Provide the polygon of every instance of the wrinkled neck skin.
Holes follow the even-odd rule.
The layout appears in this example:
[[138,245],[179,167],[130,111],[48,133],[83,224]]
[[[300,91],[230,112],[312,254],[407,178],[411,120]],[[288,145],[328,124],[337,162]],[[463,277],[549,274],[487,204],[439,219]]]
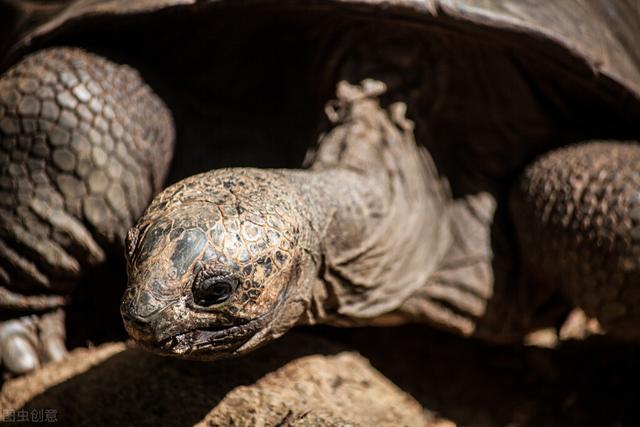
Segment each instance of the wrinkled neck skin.
[[316,150],[310,152],[307,159],[308,171],[283,172],[298,188],[311,238],[309,254],[315,273],[304,286],[307,306],[299,323],[326,323],[345,326],[354,325],[379,324],[382,316],[395,310],[412,294],[425,284],[443,257],[451,241],[446,213],[448,196],[446,183],[438,177],[437,172],[426,150],[416,144],[413,135],[413,123],[405,117],[406,104],[396,103],[386,108],[380,106],[377,97],[386,90],[381,82],[369,80],[358,87],[341,82],[338,89],[338,101],[328,106],[326,113],[335,126],[321,139]]

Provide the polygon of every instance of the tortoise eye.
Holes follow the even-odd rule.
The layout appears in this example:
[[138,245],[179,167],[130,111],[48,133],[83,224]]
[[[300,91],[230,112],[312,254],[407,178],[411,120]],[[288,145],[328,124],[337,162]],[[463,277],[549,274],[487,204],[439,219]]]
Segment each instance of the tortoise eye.
[[237,288],[238,282],[235,278],[222,275],[214,275],[195,281],[192,287],[192,292],[194,303],[198,306],[206,308],[220,304],[228,300],[235,290]]

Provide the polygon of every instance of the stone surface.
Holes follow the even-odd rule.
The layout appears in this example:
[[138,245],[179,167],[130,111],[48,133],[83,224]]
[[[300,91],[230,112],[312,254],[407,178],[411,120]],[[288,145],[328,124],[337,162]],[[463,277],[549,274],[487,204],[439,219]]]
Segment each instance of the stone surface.
[[392,426],[418,426],[427,424],[420,405],[372,368],[368,361],[355,353],[344,352],[333,356],[314,355],[294,360],[276,371],[265,376],[252,385],[238,387],[229,393],[205,418],[198,426],[232,425],[236,426],[303,425],[329,426],[335,425]]
[[270,346],[246,358],[210,363],[192,362],[156,356],[135,348],[127,348],[123,343],[112,343],[90,349],[77,349],[66,361],[49,365],[29,375],[5,382],[0,395],[0,411],[55,409],[57,420],[65,425],[194,425],[272,426],[276,425],[353,426],[427,426],[428,422],[419,403],[398,388],[372,367],[366,359],[354,352],[343,352],[340,347],[323,340],[293,332],[283,344]]

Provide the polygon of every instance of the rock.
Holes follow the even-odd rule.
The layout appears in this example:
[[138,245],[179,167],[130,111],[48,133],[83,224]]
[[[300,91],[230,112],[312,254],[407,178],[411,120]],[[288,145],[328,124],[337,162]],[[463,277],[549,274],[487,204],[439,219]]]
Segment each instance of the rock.
[[245,358],[212,362],[195,362],[157,356],[136,348],[127,348],[123,343],[107,344],[96,348],[75,350],[62,362],[47,365],[28,375],[7,381],[0,392],[0,413],[6,416],[21,411],[26,416],[39,411],[52,411],[58,421],[65,425],[163,425],[260,426],[346,426],[419,426],[428,424],[421,405],[397,387],[371,366],[366,359],[353,352],[344,352],[343,347],[315,337],[295,332]]
[[16,411],[36,396],[47,392],[49,388],[54,387],[70,378],[82,375],[86,371],[117,353],[124,351],[126,347],[124,343],[111,343],[93,348],[78,348],[71,353],[68,358],[59,362],[49,364],[35,372],[30,374],[12,379],[4,383],[0,392],[0,417],[5,411]]
[[299,426],[309,425],[318,426],[351,425],[374,426],[413,426],[426,425],[421,406],[411,397],[400,390],[371,366],[368,361],[356,353],[345,352],[334,356],[308,356],[293,361],[276,371],[268,374],[252,385],[238,387],[229,393],[205,418],[198,426],[267,426],[276,425]]

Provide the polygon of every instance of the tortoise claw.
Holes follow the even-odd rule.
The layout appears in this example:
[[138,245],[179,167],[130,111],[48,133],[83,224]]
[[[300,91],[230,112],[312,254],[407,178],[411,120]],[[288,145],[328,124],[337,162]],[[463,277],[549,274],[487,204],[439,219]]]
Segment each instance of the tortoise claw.
[[29,372],[48,362],[60,360],[66,356],[67,350],[64,344],[64,313],[61,309],[39,316],[32,315],[10,320],[0,324],[0,359],[2,367],[13,375],[21,375]]
[[36,350],[29,339],[18,333],[8,336],[2,343],[2,362],[6,369],[15,374],[22,374],[27,373],[37,368],[40,364]]
[[40,340],[42,348],[43,361],[48,362],[52,362],[60,360],[66,356],[68,352],[64,342],[65,338],[64,319],[64,310],[58,309],[42,316],[39,323]]
[[2,365],[9,371],[15,374],[23,374],[32,370],[39,366],[39,359],[36,348],[37,338],[34,316],[28,316],[17,319],[10,320],[0,324],[0,353],[2,356]]

